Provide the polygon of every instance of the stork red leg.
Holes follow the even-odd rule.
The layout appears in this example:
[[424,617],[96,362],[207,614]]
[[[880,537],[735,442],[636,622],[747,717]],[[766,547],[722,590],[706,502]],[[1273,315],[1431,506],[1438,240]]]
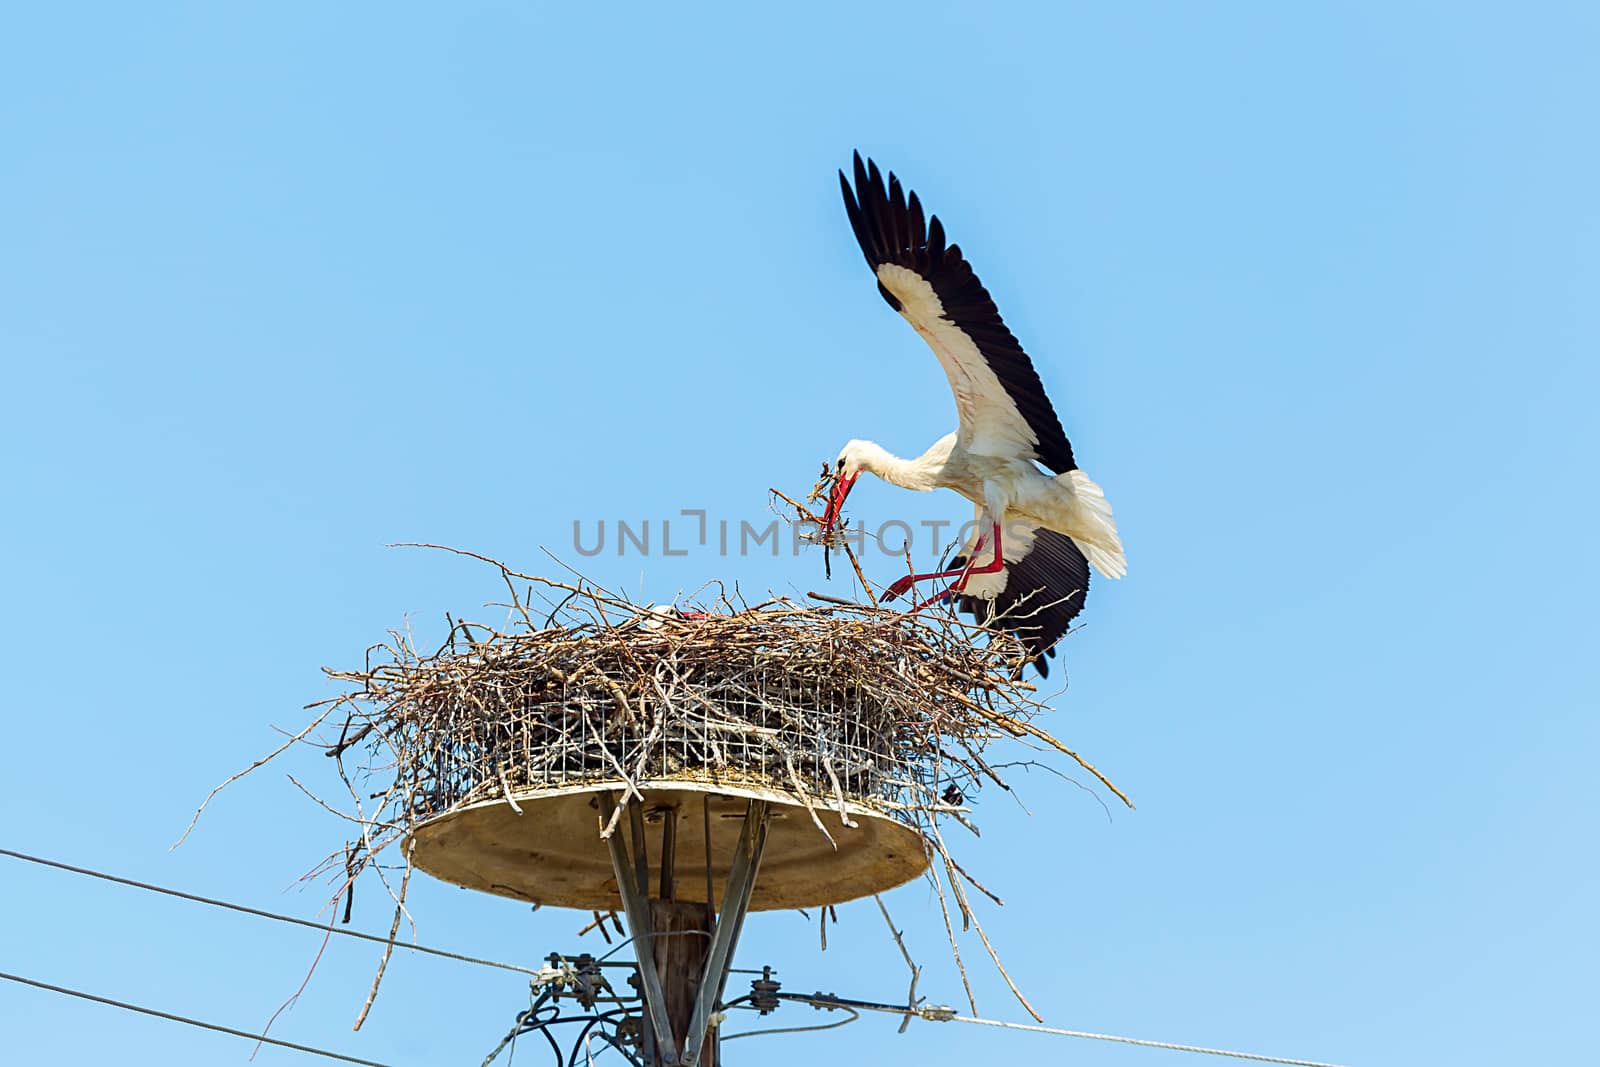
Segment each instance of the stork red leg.
[[945,571],[906,575],[899,578],[888,587],[880,598],[880,602],[886,602],[897,598],[911,589],[916,582],[955,577],[962,575],[963,570],[950,570]]
[[912,611],[918,611],[964,589],[971,575],[996,573],[1005,567],[1000,524],[996,523],[993,529],[994,551],[991,562],[982,567],[974,567],[975,558],[982,550],[987,537],[979,538],[973,549],[972,558],[960,572],[955,582],[931,598],[918,605]]
[[971,575],[996,573],[1005,567],[1001,538],[1001,526],[996,522],[992,533],[994,548],[993,559],[983,567],[974,567],[973,563],[989,538],[989,534],[979,538],[972,551],[972,557],[965,566],[959,569],[906,576],[896,580],[884,593],[880,600],[887,601],[894,599],[907,591],[918,581],[955,578],[955,582],[930,599],[915,606],[912,611],[919,611],[951,594],[961,592]]

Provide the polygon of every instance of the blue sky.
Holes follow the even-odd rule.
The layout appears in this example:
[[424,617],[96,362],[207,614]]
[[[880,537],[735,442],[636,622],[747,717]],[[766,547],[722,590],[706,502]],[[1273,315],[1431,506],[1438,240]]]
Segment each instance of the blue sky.
[[[227,791],[182,850],[166,851],[200,798],[332,691],[320,676],[407,619],[425,636],[498,595],[496,576],[469,562],[385,544],[440,541],[545,569],[542,545],[572,560],[572,522],[673,517],[685,508],[762,523],[769,485],[800,490],[850,436],[914,454],[954,424],[935,361],[874,292],[840,208],[834,172],[857,146],[903,175],[962,245],[1039,367],[1083,464],[1115,501],[1131,564],[1124,582],[1098,582],[1062,656],[1071,679],[1049,725],[1119,781],[1140,807],[1112,812],[1048,775],[1019,782],[1031,814],[988,794],[965,858],[1007,901],[984,918],[1011,971],[1053,1025],[1363,1064],[1554,1062],[1587,1047],[1597,962],[1595,552],[1600,257],[1594,8],[1580,4],[834,5],[714,8],[282,3],[36,6],[11,11],[0,39],[0,445],[6,458],[0,638],[7,649],[4,845],[298,915],[316,913],[321,892],[291,887],[345,832],[284,779],[329,777],[309,753]],[[4,861],[0,969],[242,1027],[258,1026],[301,980],[317,938]],[[363,1033],[348,1032],[376,962],[372,946],[335,944],[277,1035],[397,1064],[479,1062],[526,1000],[516,975],[399,957]],[[6,984],[0,1006],[10,1061],[243,1063],[244,1043]],[[953,1064],[1006,1055],[1114,1065],[1182,1063],[1183,1055],[960,1027],[867,1019],[841,1031],[729,1044],[728,1056],[790,1064],[843,1056]],[[826,954],[798,914],[753,918],[739,963],[774,963],[789,988],[889,1000],[903,992],[903,966],[870,903],[842,908]],[[419,879],[412,895],[424,942],[519,962],[578,946],[579,913],[541,911]],[[724,558],[699,547],[682,557],[603,554],[581,562],[592,578],[655,600],[718,577],[757,591],[823,587],[817,556]],[[917,883],[889,897],[934,999],[960,1003],[934,903]],[[966,502],[863,484],[851,501],[857,517],[966,518]],[[983,964],[971,968],[986,1016],[1024,1017]],[[369,890],[356,924],[386,930],[389,914]],[[791,1006],[773,1024],[814,1021]]]

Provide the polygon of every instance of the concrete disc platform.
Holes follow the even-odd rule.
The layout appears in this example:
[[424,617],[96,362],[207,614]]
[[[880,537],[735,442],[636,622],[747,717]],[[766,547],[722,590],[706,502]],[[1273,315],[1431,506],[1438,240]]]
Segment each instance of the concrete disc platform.
[[[675,897],[684,901],[706,901],[705,805],[709,805],[712,887],[720,905],[749,799],[763,799],[773,804],[773,817],[750,905],[751,910],[771,910],[835,904],[890,889],[923,874],[929,864],[920,834],[895,819],[862,806],[846,805],[855,827],[845,827],[835,800],[813,802],[836,847],[820,832],[807,811],[788,793],[756,785],[669,780],[641,784],[652,892],[658,884],[664,818],[676,819]],[[612,790],[620,800],[627,795],[621,782],[515,792],[520,815],[503,798],[471,805],[420,824],[412,833],[414,863],[423,871],[457,885],[545,905],[604,911],[622,906],[607,844],[601,837],[599,794]],[[616,832],[630,834],[629,817],[624,813]]]

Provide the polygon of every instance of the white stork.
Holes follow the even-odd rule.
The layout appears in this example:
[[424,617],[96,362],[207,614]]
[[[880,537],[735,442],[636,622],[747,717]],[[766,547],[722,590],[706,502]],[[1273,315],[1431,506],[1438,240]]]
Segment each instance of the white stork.
[[842,170],[839,177],[850,222],[884,299],[927,341],[945,371],[956,400],[960,426],[914,459],[899,458],[871,441],[851,440],[838,455],[834,488],[821,526],[830,533],[861,470],[869,471],[891,484],[914,490],[955,489],[977,507],[975,532],[949,570],[903,577],[889,587],[884,599],[899,596],[921,580],[954,579],[953,583],[919,608],[954,593],[958,608],[1017,633],[1042,675],[1048,671],[1042,660],[1082,608],[1091,565],[1105,577],[1122,577],[1127,566],[1110,507],[1100,487],[1078,468],[1070,444],[1028,356],[1004,324],[994,303],[956,245],[948,245],[938,217],[926,218],[915,193],[906,194],[893,172],[885,183],[877,165],[854,154],[854,189]]

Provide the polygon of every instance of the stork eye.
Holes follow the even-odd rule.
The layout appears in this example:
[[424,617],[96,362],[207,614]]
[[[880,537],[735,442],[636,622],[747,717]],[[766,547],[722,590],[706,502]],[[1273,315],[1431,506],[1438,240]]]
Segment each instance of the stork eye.
[[844,468],[846,460],[842,457],[837,460],[837,469],[842,471]]

